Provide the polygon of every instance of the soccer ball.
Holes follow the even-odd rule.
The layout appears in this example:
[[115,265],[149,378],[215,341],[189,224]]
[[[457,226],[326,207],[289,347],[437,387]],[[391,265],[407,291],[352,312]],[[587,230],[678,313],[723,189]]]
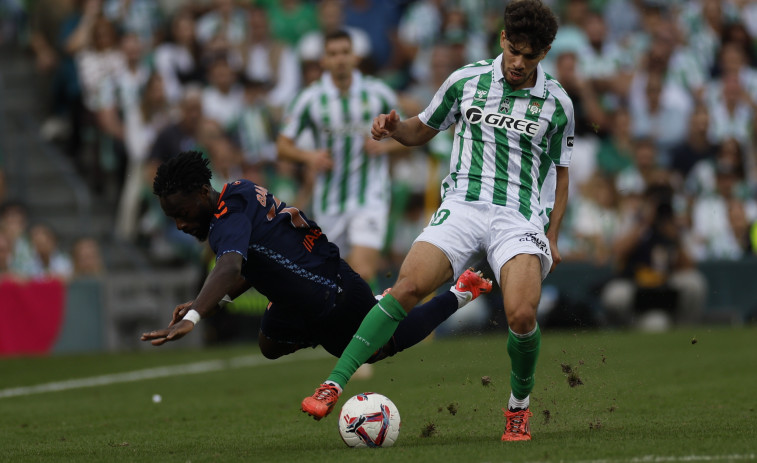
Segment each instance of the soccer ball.
[[345,402],[340,412],[338,424],[340,435],[347,446],[356,448],[365,447],[391,447],[396,441],[399,434],[401,422],[399,411],[393,402],[385,396],[377,393],[365,392],[352,397]]

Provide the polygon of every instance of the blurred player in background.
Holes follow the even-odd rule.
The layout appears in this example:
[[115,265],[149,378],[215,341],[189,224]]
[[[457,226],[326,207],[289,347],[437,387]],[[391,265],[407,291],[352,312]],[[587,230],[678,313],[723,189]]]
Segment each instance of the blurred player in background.
[[[387,111],[397,104],[397,97],[387,85],[372,77],[361,74],[357,69],[359,59],[353,51],[352,39],[347,31],[337,30],[326,35],[324,39],[324,51],[321,61],[323,76],[300,93],[286,111],[282,130],[278,138],[277,148],[281,158],[306,164],[312,174],[317,175],[312,200],[312,210],[315,218],[331,241],[338,245],[351,267],[371,284],[375,276],[386,236],[391,192],[387,151],[390,146],[399,147],[396,143],[380,143],[370,138],[370,131],[373,115]],[[297,137],[306,129],[312,129],[315,136],[317,150],[303,150],[294,143]]]
[[[439,89],[428,107],[418,116],[402,121],[394,110],[374,118],[372,133],[375,140],[391,137],[405,145],[416,146],[427,142],[440,132],[456,124],[449,176],[442,183],[443,202],[413,245],[401,267],[397,282],[389,292],[368,314],[327,379],[312,396],[303,399],[302,410],[320,420],[329,413],[355,370],[371,355],[375,345],[383,345],[419,301],[451,277],[461,274],[468,265],[485,255],[501,287],[509,330],[507,350],[511,360],[511,395],[508,403],[503,441],[531,440],[529,401],[541,340],[536,314],[541,292],[541,282],[560,260],[557,245],[558,233],[567,202],[569,165],[572,151],[574,123],[572,102],[558,82],[546,75],[539,64],[550,49],[558,28],[557,20],[549,8],[537,0],[522,0],[508,4],[504,13],[505,28],[499,34],[503,53],[494,59],[478,61],[455,71]],[[554,199],[551,211],[542,207],[542,187],[548,174],[554,167],[555,183],[549,183]],[[549,228],[545,231],[545,215],[549,215]]]
[[[199,152],[185,152],[161,165],[156,174],[153,189],[165,214],[176,223],[176,228],[202,241],[207,240],[218,259],[195,300],[176,306],[169,328],[144,333],[141,340],[157,345],[179,339],[191,331],[199,320],[212,314],[222,300],[233,299],[253,286],[271,302],[262,319],[259,344],[264,357],[274,359],[306,347],[321,345],[332,355],[340,355],[364,317],[377,301],[369,286],[340,256],[338,247],[327,238],[317,224],[296,208],[287,206],[261,186],[246,180],[239,180],[226,184],[220,193],[211,187],[208,163]],[[376,348],[368,362],[380,360],[419,342],[460,307],[491,289],[491,282],[475,272],[467,270],[450,290],[420,306],[400,325],[393,338]]]

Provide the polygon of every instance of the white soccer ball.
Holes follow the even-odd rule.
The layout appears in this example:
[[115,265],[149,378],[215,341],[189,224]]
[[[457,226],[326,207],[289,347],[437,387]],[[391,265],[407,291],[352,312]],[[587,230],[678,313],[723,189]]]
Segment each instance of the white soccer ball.
[[385,396],[377,393],[365,392],[352,397],[344,403],[340,412],[338,423],[340,435],[348,447],[390,447],[395,443],[399,435],[401,421],[399,411],[393,402]]

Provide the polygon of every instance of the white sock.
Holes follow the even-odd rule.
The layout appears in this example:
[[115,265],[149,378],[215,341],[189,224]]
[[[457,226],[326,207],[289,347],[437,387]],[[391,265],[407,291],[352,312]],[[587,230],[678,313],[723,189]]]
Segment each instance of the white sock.
[[538,322],[533,329],[527,333],[523,334],[516,333],[510,329],[508,328],[510,333],[512,333],[515,337],[520,338],[526,338],[532,336],[536,331],[538,327]]
[[464,307],[467,303],[471,301],[474,295],[469,291],[460,292],[454,285],[449,290],[457,297],[458,301],[458,308]]
[[530,402],[530,395],[523,399],[516,399],[512,393],[511,394],[508,403],[508,409],[512,411],[516,409],[525,409],[529,408]]
[[342,387],[337,383],[336,382],[327,380],[323,383],[328,385],[336,387],[338,390],[338,391],[340,395],[343,391]]

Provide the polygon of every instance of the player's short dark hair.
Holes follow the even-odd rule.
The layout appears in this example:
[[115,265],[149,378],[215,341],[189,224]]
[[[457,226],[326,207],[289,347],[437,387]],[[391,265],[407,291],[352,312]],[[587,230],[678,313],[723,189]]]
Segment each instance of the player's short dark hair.
[[326,34],[324,37],[324,45],[332,41],[336,40],[345,39],[352,43],[352,38],[350,34],[346,30],[342,29],[338,29]]
[[504,14],[504,27],[507,40],[516,44],[526,43],[530,46],[533,52],[540,52],[552,44],[557,32],[558,24],[557,18],[548,6],[543,4],[540,0],[513,0],[506,6]]
[[158,168],[153,185],[153,193],[159,197],[165,197],[177,193],[190,193],[199,190],[202,186],[210,184],[212,173],[209,167],[209,161],[203,157],[202,153],[195,151],[184,151],[177,156],[165,162]]

